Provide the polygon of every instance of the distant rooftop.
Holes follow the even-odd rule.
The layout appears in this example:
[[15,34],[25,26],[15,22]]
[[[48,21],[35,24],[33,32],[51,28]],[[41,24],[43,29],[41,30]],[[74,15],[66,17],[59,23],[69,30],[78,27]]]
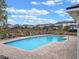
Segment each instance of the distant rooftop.
[[59,21],[61,22],[57,22],[56,24],[60,24],[67,23],[76,23],[73,21]]

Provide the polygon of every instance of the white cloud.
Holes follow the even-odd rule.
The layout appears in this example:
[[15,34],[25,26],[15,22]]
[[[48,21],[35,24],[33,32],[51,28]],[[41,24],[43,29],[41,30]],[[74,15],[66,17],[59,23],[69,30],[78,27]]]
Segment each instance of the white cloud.
[[11,13],[16,13],[16,10],[13,8],[7,8],[6,10]]
[[7,24],[15,23],[15,20],[9,18],[7,22],[9,23]]
[[41,2],[41,4],[49,6],[53,6],[63,4],[62,0],[49,0]]
[[75,3],[79,3],[79,0],[68,0],[69,2],[77,4]]
[[53,0],[50,0],[42,2],[42,4],[49,6],[51,6],[55,5],[55,2]]
[[46,15],[50,12],[49,11],[45,10],[40,10],[33,8],[32,9],[27,11],[29,14],[36,15]]
[[62,5],[63,4],[63,0],[54,0],[57,5]]
[[11,8],[7,8],[8,13],[20,14],[24,14],[33,15],[46,15],[50,12],[46,10],[41,10],[34,8],[33,8],[29,10],[25,9],[19,9]]
[[13,18],[17,18],[25,20],[38,20],[40,19],[35,16],[29,15],[12,15],[9,17]]
[[63,5],[63,2],[59,2],[56,4],[60,5]]
[[[29,10],[21,9],[9,8],[6,10],[10,13],[13,13],[10,15],[9,16],[8,20],[9,18],[8,22],[11,23],[15,23],[13,24],[18,23],[22,23],[18,21],[21,20],[23,25],[23,23],[26,24],[37,24],[50,23],[54,23],[55,20],[48,18],[49,19],[43,18],[38,17],[38,15],[45,15],[49,14],[49,11],[45,10],[41,10],[33,8]],[[14,22],[14,20],[17,21],[19,22]],[[24,21],[23,22],[23,20],[24,20]]]
[[56,2],[61,2],[63,0],[53,0]]
[[34,5],[41,5],[41,4],[49,6],[53,6],[59,4],[57,5],[62,4],[63,4],[62,0],[45,0],[47,1],[38,2],[34,1],[30,2]]
[[68,21],[74,21],[74,19],[70,18],[64,20]]
[[35,1],[32,1],[32,4],[34,5],[38,5],[40,4]]
[[68,14],[64,9],[60,9],[55,11],[53,12],[60,15],[60,16],[64,16]]
[[56,20],[49,18],[41,18],[36,16],[28,15],[11,15],[10,18],[15,20],[16,19],[20,20],[20,19],[25,21],[21,23],[28,24],[36,24],[34,25],[38,24],[42,24],[51,23],[55,23],[56,21]]
[[18,18],[28,20],[46,20],[41,18],[40,18],[36,16],[28,15],[12,15],[9,17],[14,18]]

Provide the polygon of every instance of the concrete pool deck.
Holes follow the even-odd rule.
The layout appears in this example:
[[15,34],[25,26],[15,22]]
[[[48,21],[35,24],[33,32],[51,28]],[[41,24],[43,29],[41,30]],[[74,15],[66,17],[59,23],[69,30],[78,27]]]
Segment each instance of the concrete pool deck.
[[[5,42],[13,41],[14,40],[19,39],[19,38],[17,38],[9,40],[10,39],[6,40],[1,40],[0,43],[0,55],[3,55],[9,57],[9,59],[76,59],[77,57],[77,40],[76,36],[66,36],[66,38],[69,38],[63,42],[51,43],[48,44],[43,47],[37,49],[31,52],[27,51],[17,48],[13,47],[3,44]],[[23,38],[24,37],[20,37],[20,39]]]

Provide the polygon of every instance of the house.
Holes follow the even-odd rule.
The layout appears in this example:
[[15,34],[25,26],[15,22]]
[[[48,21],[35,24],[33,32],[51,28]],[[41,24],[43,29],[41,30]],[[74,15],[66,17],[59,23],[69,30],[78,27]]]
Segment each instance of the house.
[[35,27],[35,25],[27,25],[27,28],[31,28]]
[[78,4],[71,6],[67,8],[66,9],[68,13],[72,16],[77,23],[77,38],[78,36],[77,43],[77,58],[79,59],[79,55],[78,57],[79,53],[79,4]]
[[11,24],[7,24],[8,29],[9,28],[13,28],[13,25]]
[[78,24],[79,22],[79,4],[77,4],[72,6],[71,6],[67,8],[66,9],[69,14],[74,18],[74,21],[75,19]]
[[41,24],[37,24],[39,25],[35,25],[37,26],[35,27],[44,28],[45,25]]
[[46,27],[51,27],[55,24],[49,24],[51,23],[47,24],[39,24],[35,26],[38,27],[43,28]]
[[62,28],[63,30],[65,26],[69,26],[71,30],[73,26],[73,29],[76,29],[76,23],[73,21],[60,21],[62,22],[58,22],[54,25],[58,26],[62,26]]

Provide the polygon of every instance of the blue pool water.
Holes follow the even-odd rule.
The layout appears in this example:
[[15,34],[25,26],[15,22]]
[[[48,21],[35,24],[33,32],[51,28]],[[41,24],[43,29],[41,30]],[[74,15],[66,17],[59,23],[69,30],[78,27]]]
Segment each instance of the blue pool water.
[[27,38],[20,40],[13,41],[5,43],[5,44],[10,45],[15,47],[20,48],[27,50],[32,50],[40,47],[41,46],[42,46],[51,42],[60,42],[64,41],[63,36],[53,36],[49,35],[51,36],[39,36],[35,37]]

